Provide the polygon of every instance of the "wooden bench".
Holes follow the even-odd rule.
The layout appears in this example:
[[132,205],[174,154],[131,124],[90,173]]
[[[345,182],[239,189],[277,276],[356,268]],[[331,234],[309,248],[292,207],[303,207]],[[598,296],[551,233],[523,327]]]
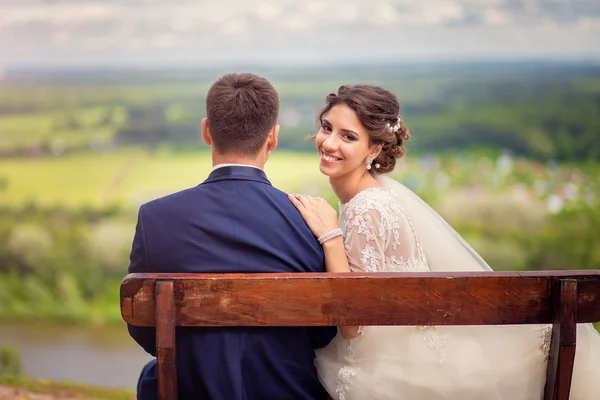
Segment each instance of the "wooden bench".
[[576,341],[576,324],[600,321],[600,271],[542,271],[517,273],[509,272],[455,273],[316,274],[130,274],[125,277],[121,286],[121,314],[127,323],[137,326],[155,326],[159,393],[161,399],[177,399],[175,327],[256,326],[456,325],[553,324],[553,328],[544,399],[568,399],[572,375]]

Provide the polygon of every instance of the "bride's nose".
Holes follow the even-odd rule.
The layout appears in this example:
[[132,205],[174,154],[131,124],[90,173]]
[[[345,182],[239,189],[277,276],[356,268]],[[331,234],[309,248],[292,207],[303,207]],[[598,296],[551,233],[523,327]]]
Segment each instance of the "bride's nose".
[[323,142],[321,147],[325,150],[335,151],[338,147],[338,143],[336,138],[335,135],[329,135]]

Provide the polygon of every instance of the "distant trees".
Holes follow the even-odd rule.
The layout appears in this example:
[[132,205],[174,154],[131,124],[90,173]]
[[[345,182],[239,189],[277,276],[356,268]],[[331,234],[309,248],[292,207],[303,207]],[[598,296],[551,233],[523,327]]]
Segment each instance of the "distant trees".
[[[472,146],[502,147],[514,153],[543,160],[554,159],[563,160],[600,159],[600,86],[597,93],[575,85],[565,87],[560,83],[560,90],[550,84],[545,88],[538,87],[533,91],[528,85],[537,86],[535,82],[523,82],[523,86],[505,86],[498,84],[489,84],[494,89],[486,88],[485,82],[480,86],[470,85],[472,93],[464,97],[459,107],[453,107],[453,103],[448,103],[446,109],[428,113],[418,110],[413,119],[410,105],[406,105],[406,120],[414,135],[415,148],[429,151],[456,149],[462,150]],[[590,79],[589,85],[599,85],[600,79]],[[490,97],[482,96],[480,92],[488,92]]]
[[[391,73],[377,79],[369,78],[397,93],[401,101],[403,116],[413,135],[411,146],[416,151],[432,152],[487,147],[508,150],[515,154],[543,160],[600,160],[600,72],[586,70],[585,74],[566,70],[554,76],[515,72],[496,76],[489,72],[470,76],[463,74],[425,77],[395,76]],[[160,146],[191,149],[203,148],[200,132],[201,120],[205,114],[204,96],[207,84],[153,83],[104,86],[87,85],[75,86],[46,85],[42,93],[33,86],[11,87],[10,96],[0,97],[0,138],[5,143],[0,149],[0,156],[48,155],[53,154],[48,143],[59,138],[63,146],[62,153],[129,146],[155,147]],[[303,151],[312,150],[313,144],[305,138],[316,130],[314,119],[322,104],[324,94],[337,86],[325,77],[311,76],[311,85],[306,85],[301,81],[278,82],[281,99],[280,148]],[[101,136],[103,146],[95,146],[92,137]],[[13,139],[17,133],[28,140]]]

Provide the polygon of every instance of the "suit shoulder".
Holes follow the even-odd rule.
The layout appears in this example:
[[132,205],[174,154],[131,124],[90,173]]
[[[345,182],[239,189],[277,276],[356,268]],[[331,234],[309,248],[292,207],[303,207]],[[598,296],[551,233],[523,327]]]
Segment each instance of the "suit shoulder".
[[300,216],[299,212],[290,200],[287,193],[273,186],[267,186],[266,191],[269,197],[285,208],[283,209],[288,209],[292,212],[294,216]]
[[140,208],[148,209],[152,209],[172,206],[192,196],[197,192],[199,186],[196,186],[176,192],[151,200],[143,204]]
[[287,193],[273,186],[269,185],[266,186],[266,187],[269,192],[276,196],[287,199],[288,195]]

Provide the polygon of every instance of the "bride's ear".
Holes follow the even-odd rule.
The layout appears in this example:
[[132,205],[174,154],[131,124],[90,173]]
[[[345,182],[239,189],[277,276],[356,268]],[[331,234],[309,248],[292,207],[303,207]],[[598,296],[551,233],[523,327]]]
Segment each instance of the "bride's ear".
[[370,150],[369,157],[373,159],[376,159],[381,152],[382,148],[383,148],[383,144],[378,144],[380,145],[373,145]]

